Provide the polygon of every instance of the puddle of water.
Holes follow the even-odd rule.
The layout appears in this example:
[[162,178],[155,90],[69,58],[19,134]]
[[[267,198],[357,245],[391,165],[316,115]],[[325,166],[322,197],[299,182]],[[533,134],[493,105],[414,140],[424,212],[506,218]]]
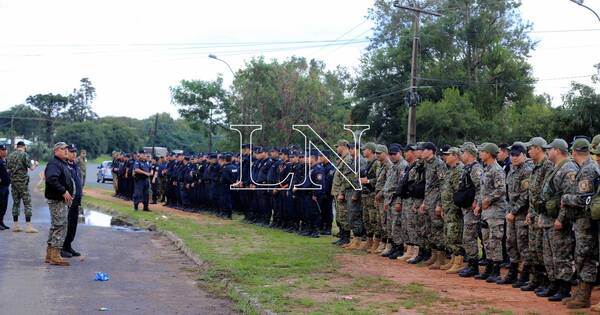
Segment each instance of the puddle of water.
[[112,226],[112,228],[114,231],[123,232],[146,232],[145,230],[137,227],[133,227],[129,226],[128,227],[120,226]]
[[112,216],[108,215],[92,210],[85,209],[84,212],[84,217],[85,217],[84,221],[86,225],[96,226],[103,227],[111,227],[111,224]]

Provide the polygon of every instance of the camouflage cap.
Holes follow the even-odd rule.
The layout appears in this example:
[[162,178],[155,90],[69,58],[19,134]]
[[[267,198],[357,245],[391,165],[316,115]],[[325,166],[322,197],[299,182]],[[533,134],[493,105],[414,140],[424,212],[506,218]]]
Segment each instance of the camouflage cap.
[[463,152],[457,147],[450,147],[449,149],[442,152],[442,154],[447,155],[459,155]]
[[376,153],[388,153],[388,148],[384,145],[379,144],[379,145],[376,146],[375,154]]
[[365,147],[361,149],[368,149],[372,151],[372,152],[376,152],[377,146],[376,144],[372,142],[369,142],[363,146]]
[[556,138],[549,144],[543,147],[545,149],[552,149],[552,148],[561,150],[562,151],[567,152],[568,150],[568,145],[566,141],[562,139],[558,138]]
[[347,140],[341,139],[339,141],[338,139],[336,146],[338,147],[342,146],[349,147],[349,142]]
[[600,134],[595,136],[594,136],[591,143],[592,148],[596,148],[600,143]]
[[590,143],[587,139],[581,138],[579,138],[574,141],[571,148],[572,151],[585,152],[589,152],[590,150]]
[[535,138],[531,138],[529,142],[523,144],[527,147],[525,148],[529,148],[531,146],[537,146],[541,148],[542,148],[547,145],[547,141],[544,138],[540,137],[533,137]]
[[496,144],[492,143],[483,143],[478,147],[479,151],[486,152],[491,154],[496,155],[499,153],[499,148]]
[[600,146],[597,146],[597,147],[590,150],[590,153],[594,155],[600,155]]
[[476,157],[478,153],[478,150],[474,143],[470,142],[466,142],[461,146],[461,150],[464,152],[467,152]]

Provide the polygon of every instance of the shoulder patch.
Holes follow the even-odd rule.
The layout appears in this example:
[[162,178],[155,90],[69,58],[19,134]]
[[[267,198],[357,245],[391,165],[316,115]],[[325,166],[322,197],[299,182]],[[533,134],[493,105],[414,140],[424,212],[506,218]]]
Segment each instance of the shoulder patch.
[[527,179],[521,181],[521,189],[523,190],[527,190],[529,187],[529,180]]
[[578,183],[578,188],[580,192],[591,192],[593,188],[593,186],[590,180],[586,179],[583,180]]

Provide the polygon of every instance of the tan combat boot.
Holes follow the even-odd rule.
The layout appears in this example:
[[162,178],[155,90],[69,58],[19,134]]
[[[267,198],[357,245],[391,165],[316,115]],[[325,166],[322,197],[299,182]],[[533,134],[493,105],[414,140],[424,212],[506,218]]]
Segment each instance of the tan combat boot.
[[420,264],[418,264],[418,266],[423,267],[430,266],[434,264],[438,258],[439,252],[436,250],[432,250],[431,255],[431,257],[426,261]]
[[345,249],[350,250],[358,249],[361,243],[359,238],[357,237],[353,237],[352,240],[346,248],[345,246]]
[[380,241],[379,245],[375,251],[375,253],[380,254],[387,248],[391,246],[391,243],[381,242]]
[[436,270],[440,269],[440,267],[446,263],[446,259],[445,254],[443,251],[437,251],[437,254],[436,261],[431,265],[429,267],[430,270]]
[[593,312],[600,312],[600,303],[596,304],[592,306],[591,305],[590,311]]
[[447,270],[451,268],[454,264],[456,257],[455,255],[452,255],[450,260],[445,264],[439,267],[441,268],[438,269],[443,270]]
[[374,237],[370,249],[368,249],[368,252],[372,254],[376,253],[377,248],[378,249],[381,242],[381,240],[377,238]]
[[413,246],[413,251],[412,256],[410,256],[407,260],[407,261],[411,259],[414,259],[419,255],[420,249],[417,245]]
[[462,256],[456,256],[454,260],[454,262],[450,269],[446,270],[446,273],[449,274],[456,274],[462,270],[463,268],[464,270],[464,257]]
[[70,266],[70,263],[62,259],[60,255],[60,249],[55,247],[51,247],[50,250],[50,259],[49,263],[52,265],[63,266]]
[[384,255],[389,255],[389,253],[390,253],[392,249],[392,245],[391,243],[387,243],[385,246],[384,250],[379,254]]
[[350,241],[347,243],[341,246],[342,248],[346,248],[350,246],[351,245],[353,240],[354,240],[354,238],[352,235],[350,238]]
[[45,263],[50,263],[50,253],[51,249],[50,246],[47,246],[47,250],[45,259]]
[[31,222],[27,222],[26,229],[25,228],[25,233],[38,233],[39,231],[32,226]]
[[408,245],[405,250],[403,255],[397,258],[397,260],[404,261],[405,261],[411,258],[415,250],[415,246],[409,245]]
[[361,241],[360,247],[357,249],[366,251],[367,250],[372,246],[373,240],[372,238],[367,238],[367,241]]
[[591,306],[590,300],[592,288],[591,284],[582,281],[579,285],[578,295],[575,296],[566,304],[568,309],[572,309],[587,308]]
[[572,289],[571,296],[563,299],[561,302],[564,305],[566,305],[577,296],[579,295],[580,285],[578,282]]
[[23,231],[19,225],[19,223],[18,222],[14,222],[12,229],[13,232],[21,232]]

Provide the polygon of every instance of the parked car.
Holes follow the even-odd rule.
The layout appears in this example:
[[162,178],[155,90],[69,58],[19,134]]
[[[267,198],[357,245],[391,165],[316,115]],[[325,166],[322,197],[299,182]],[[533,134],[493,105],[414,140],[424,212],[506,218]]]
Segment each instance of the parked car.
[[100,183],[104,183],[107,181],[111,181],[113,180],[112,171],[112,161],[104,161],[98,166],[97,177],[97,182]]

